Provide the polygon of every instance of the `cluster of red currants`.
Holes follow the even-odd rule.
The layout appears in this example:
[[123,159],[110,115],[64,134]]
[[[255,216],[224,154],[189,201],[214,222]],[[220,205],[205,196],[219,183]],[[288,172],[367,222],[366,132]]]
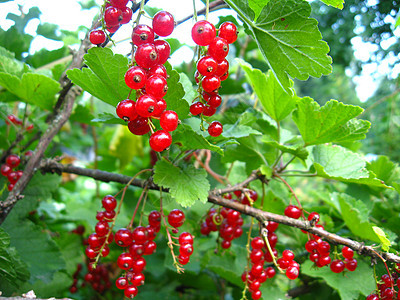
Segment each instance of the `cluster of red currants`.
[[[105,3],[104,8],[103,18],[105,25],[104,26],[110,34],[114,33],[118,30],[121,25],[129,23],[132,17],[133,12],[127,5],[130,0],[110,0]],[[101,29],[97,29],[90,32],[89,39],[92,44],[97,45],[103,44],[106,40],[106,35],[105,31]]]
[[[168,89],[167,80],[167,72],[164,64],[170,56],[170,46],[167,41],[158,39],[154,40],[156,35],[164,37],[170,35],[174,29],[175,24],[173,16],[169,13],[165,11],[160,11],[153,17],[152,27],[143,24],[139,24],[133,29],[132,36],[132,43],[137,47],[134,57],[136,64],[128,69],[125,75],[125,81],[128,87],[136,91],[136,101],[130,99],[126,99],[119,102],[116,108],[116,112],[119,117],[128,122],[128,127],[131,132],[136,135],[144,135],[151,131],[152,133],[149,140],[150,146],[154,151],[161,152],[170,146],[172,142],[172,138],[170,132],[176,130],[179,120],[177,113],[171,110],[166,110],[167,104],[163,98],[166,94]],[[151,120],[151,118],[160,120],[161,129],[154,132],[155,127]]]
[[20,164],[21,160],[19,156],[15,154],[11,154],[6,157],[6,161],[5,164],[1,165],[0,170],[1,174],[7,178],[9,182],[8,186],[7,187],[9,191],[12,191],[16,182],[20,179],[23,174],[23,170],[15,170]]
[[[23,121],[19,118],[13,114],[11,114],[7,116],[7,120],[5,121],[7,125],[10,125],[10,123],[15,124],[13,125],[21,126],[23,125]],[[26,131],[30,131],[33,130],[34,126],[33,124],[27,124],[26,128],[25,129]]]
[[[198,60],[195,76],[196,83],[201,84],[202,94],[199,101],[194,102],[190,108],[191,115],[197,115],[210,116],[214,115],[218,107],[221,105],[222,99],[218,93],[222,81],[226,80],[229,75],[229,64],[226,58],[229,51],[229,44],[234,43],[237,38],[238,32],[235,24],[231,22],[226,22],[222,23],[218,30],[218,36],[216,36],[217,31],[214,25],[206,20],[196,22],[192,28],[192,38],[195,43],[200,46],[207,46],[207,52],[203,51],[204,55]],[[210,135],[215,137],[220,135],[223,130],[223,126],[219,121],[214,121],[209,124],[208,131]]]
[[[367,296],[365,300],[389,300],[400,299],[400,273],[399,275],[400,269],[400,264],[396,264],[395,272],[391,273],[391,275],[387,274],[383,274],[377,284],[377,291]],[[396,290],[395,288],[396,286],[399,290]]]
[[[83,276],[83,281],[80,286],[85,287],[89,283],[93,289],[100,294],[111,288],[111,283],[109,273],[109,271],[106,266],[102,264],[98,264],[94,269],[91,264],[87,264],[88,272]],[[73,282],[69,290],[72,294],[78,292],[79,280],[79,276],[82,269],[82,264],[78,264],[76,270],[73,275]]]

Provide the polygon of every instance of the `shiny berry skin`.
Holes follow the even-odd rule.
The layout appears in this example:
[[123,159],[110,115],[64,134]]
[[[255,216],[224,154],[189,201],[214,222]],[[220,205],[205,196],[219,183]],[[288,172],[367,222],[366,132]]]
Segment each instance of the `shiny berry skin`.
[[353,258],[354,254],[354,251],[350,248],[346,246],[342,248],[342,253],[343,257],[349,259],[349,260]]
[[122,9],[126,6],[129,1],[130,0],[110,0],[110,5],[118,8]]
[[127,286],[124,290],[124,293],[125,297],[130,298],[128,299],[132,299],[137,296],[138,292],[138,291],[137,287],[133,285],[131,285]]
[[194,102],[190,107],[190,113],[193,115],[198,115],[202,113],[204,109],[204,104],[201,102]]
[[173,32],[175,26],[175,22],[173,17],[169,12],[163,11],[159,11],[161,12],[156,13],[153,18],[152,25],[154,32],[158,35],[162,37],[165,37],[169,35]]
[[19,166],[20,162],[20,157],[18,155],[14,154],[11,154],[7,156],[6,160],[6,164],[10,166],[11,168],[15,168]]
[[129,68],[125,74],[125,82],[126,84],[129,88],[137,90],[142,88],[145,86],[147,79],[146,73],[144,69],[138,66],[132,66],[134,67]]
[[237,28],[235,24],[231,22],[225,22],[221,24],[218,31],[218,36],[224,39],[230,44],[234,43],[237,40],[238,34]]
[[257,300],[261,298],[262,296],[262,292],[259,290],[255,290],[254,293],[253,291],[251,295],[252,299],[253,300]]
[[104,13],[104,20],[107,26],[107,27],[111,27],[119,25],[119,23],[122,19],[122,12],[120,9],[111,6],[107,8]]
[[152,96],[148,94],[143,94],[145,95],[140,96],[137,101],[136,104],[136,111],[140,117],[148,117],[152,116],[154,111],[157,104],[157,103],[156,99]]
[[319,222],[320,218],[319,214],[317,212],[314,212],[310,213],[307,219],[309,220],[307,221],[310,221],[314,219],[315,217],[315,224],[317,224]]
[[182,245],[187,243],[189,244],[193,244],[193,235],[187,232],[182,232],[179,237],[179,244]]
[[107,211],[112,211],[116,208],[117,204],[117,203],[116,199],[112,196],[110,195],[106,195],[102,200],[102,204],[103,208]]
[[167,104],[165,100],[161,98],[159,99],[157,99],[157,104],[153,113],[152,117],[161,117],[161,115],[165,110],[167,108]]
[[335,260],[331,262],[330,267],[331,271],[335,273],[340,273],[345,269],[345,265],[343,261],[341,260]]
[[121,228],[123,229],[120,229],[116,232],[114,237],[115,241],[119,246],[123,247],[127,247],[131,245],[133,241],[132,233],[127,229],[125,228]]
[[133,231],[132,235],[134,240],[136,244],[144,244],[147,240],[147,230],[142,226],[137,226]]
[[251,291],[258,291],[261,285],[261,283],[257,280],[253,280],[249,285],[250,292]]
[[229,63],[225,58],[224,60],[218,63],[217,70],[215,74],[216,75],[220,77],[224,76],[229,70]]
[[171,110],[167,110],[162,113],[160,119],[160,125],[164,130],[169,131],[173,131],[177,129],[179,119],[177,114],[176,112]]
[[229,72],[226,72],[224,75],[220,76],[220,80],[222,81],[226,80],[229,76]]
[[143,271],[146,265],[146,261],[143,257],[139,257],[135,259],[133,263],[132,268],[135,273],[139,273]]
[[115,26],[107,26],[106,28],[108,32],[112,34],[113,33],[114,33],[119,29],[120,25],[119,24]]
[[161,215],[159,211],[151,211],[148,217],[148,219],[149,225],[154,226],[158,226],[161,222]]
[[146,43],[147,44],[143,44],[138,47],[135,53],[135,60],[138,65],[146,69],[148,69],[152,67],[157,64],[158,64],[158,54],[156,48],[154,44]]
[[120,24],[126,24],[130,22],[131,21],[133,12],[132,12],[131,8],[127,7],[121,9],[122,11],[122,21],[121,19]]
[[144,245],[144,250],[143,255],[150,255],[154,253],[157,247],[157,244],[153,241],[147,241]]
[[153,150],[157,152],[161,152],[163,151],[170,146],[172,142],[172,138],[168,131],[162,130],[158,130],[151,135],[149,141],[150,146]]
[[152,96],[156,99],[162,98],[166,95],[168,88],[167,82],[165,78],[161,76],[157,75],[154,75],[147,79],[145,86],[145,87],[147,94],[148,94]]
[[20,178],[17,172],[15,171],[11,171],[7,176],[8,180],[11,184],[15,184],[18,180]]
[[283,260],[284,259],[288,261],[292,261],[294,258],[295,257],[293,252],[290,250],[284,250],[282,253]]
[[17,125],[22,125],[22,121],[17,117],[13,114],[7,116],[8,121],[6,120],[6,124],[9,125],[11,124],[8,122],[9,121],[14,124]]
[[208,50],[208,54],[212,57],[218,62],[222,62],[228,54],[229,52],[229,44],[223,38],[217,37],[210,43]]
[[314,240],[310,240],[306,242],[305,247],[306,251],[310,253],[311,253],[318,248],[318,243]]
[[95,258],[98,254],[99,253],[92,248],[88,247],[87,247],[85,251],[86,256],[91,259]]
[[294,205],[288,205],[285,209],[284,214],[288,217],[296,219],[299,219],[302,213],[301,209],[298,207]]
[[105,241],[105,239],[101,237],[100,237],[95,233],[93,233],[89,235],[88,240],[87,240],[90,247],[94,249],[97,248],[101,247]]
[[12,170],[12,169],[8,164],[4,164],[2,165],[1,166],[0,171],[2,175],[7,177],[8,175]]
[[357,267],[358,263],[356,259],[352,258],[353,259],[345,260],[345,265],[346,269],[348,269],[350,271],[355,271]]
[[200,59],[197,64],[197,70],[201,75],[205,76],[209,76],[213,75],[217,72],[218,64],[216,60],[212,57],[208,55],[209,56],[205,56]]
[[254,249],[262,249],[265,245],[263,239],[261,237],[257,236],[258,237],[253,238],[251,242],[251,247]]
[[148,122],[148,119],[140,116],[137,117],[137,118],[133,120],[128,122],[128,128],[133,134],[138,135],[142,135],[147,134],[150,130],[150,126]]
[[179,253],[184,256],[188,256],[192,255],[193,251],[193,245],[188,243],[184,244],[179,247]]
[[209,126],[208,128],[208,132],[211,136],[216,137],[220,135],[223,131],[223,127],[221,123],[217,121],[213,121]]
[[225,240],[224,239],[221,243],[221,247],[224,249],[229,249],[231,246],[231,241]]
[[134,260],[131,254],[129,253],[124,253],[120,254],[117,260],[117,263],[118,267],[124,270],[128,270],[128,269],[132,268]]
[[106,40],[106,35],[104,31],[102,30],[94,30],[90,32],[89,37],[90,42],[95,45],[103,44]]
[[217,94],[215,95],[210,96],[210,98],[208,102],[208,105],[211,107],[216,108],[220,106],[222,102],[222,98]]
[[268,267],[265,269],[266,275],[267,273],[267,278],[273,278],[276,274],[276,272],[274,268],[272,267]]
[[154,75],[163,76],[161,77],[167,78],[167,71],[164,65],[158,64],[154,66],[148,71],[148,77],[150,77]]
[[95,231],[98,236],[101,237],[105,237],[107,234],[109,230],[109,226],[107,222],[105,221],[100,221],[96,224],[95,229]]
[[185,215],[182,210],[177,209],[173,209],[168,215],[168,223],[173,227],[177,228],[181,226],[182,226],[185,220]]
[[117,288],[120,289],[124,289],[128,287],[128,281],[126,277],[119,277],[116,281],[115,283]]
[[324,257],[319,257],[318,260],[317,265],[318,267],[322,267],[331,263],[331,259],[330,256],[322,256]]
[[215,75],[211,76],[208,76],[203,78],[202,82],[202,86],[205,91],[208,92],[213,92],[218,90],[220,86],[221,82],[219,77]]
[[189,262],[190,258],[190,256],[181,255],[181,253],[178,257],[178,260],[181,265],[185,265]]
[[216,112],[216,108],[209,106],[205,106],[202,113],[203,113],[204,116],[213,116]]
[[198,45],[203,46],[208,46],[213,40],[216,36],[216,30],[214,25],[207,21],[204,20],[196,22],[193,27],[191,32],[193,41]]
[[297,278],[299,274],[299,272],[298,268],[294,267],[288,267],[286,270],[286,275],[288,279],[293,280]]
[[156,49],[158,54],[158,64],[164,64],[168,59],[170,55],[171,51],[171,50],[170,46],[168,42],[164,40],[156,40],[154,43]]
[[143,24],[138,24],[132,31],[132,36],[131,36],[133,44],[137,46],[147,43],[153,43],[154,41],[154,33],[153,29],[148,26]]
[[370,294],[372,295],[368,295],[366,299],[367,300],[379,300],[379,299],[378,295],[374,294]]
[[257,263],[263,260],[264,254],[262,250],[260,249],[253,249],[250,254],[250,258],[253,264]]
[[131,121],[137,118],[138,115],[136,111],[136,102],[130,99],[125,99],[118,103],[117,107],[116,108],[116,112],[119,117],[125,121]]
[[136,274],[132,277],[132,281],[131,279],[133,285],[138,286],[143,285],[144,283],[145,278],[143,274],[142,273],[138,273]]
[[8,184],[7,189],[9,190],[7,191],[12,191],[15,185],[16,184],[10,184],[12,183]]
[[330,250],[330,245],[329,243],[325,241],[321,241],[318,245],[317,250],[320,255],[325,256],[329,254]]

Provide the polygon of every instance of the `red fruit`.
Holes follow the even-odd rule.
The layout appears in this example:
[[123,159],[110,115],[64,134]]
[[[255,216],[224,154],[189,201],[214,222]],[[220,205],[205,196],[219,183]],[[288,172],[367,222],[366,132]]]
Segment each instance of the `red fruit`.
[[218,36],[224,39],[230,44],[234,43],[237,40],[238,34],[237,28],[235,24],[231,22],[225,22],[221,24],[218,31]]
[[162,113],[160,119],[160,125],[164,130],[169,131],[173,131],[177,129],[179,119],[177,114],[176,112],[171,110],[167,110]]
[[262,292],[259,290],[255,290],[257,291],[252,292],[251,296],[253,300],[257,300],[261,298],[262,296]]
[[143,285],[145,280],[145,278],[143,274],[142,273],[138,273],[133,276],[131,281],[133,285],[138,286]]
[[137,287],[133,285],[131,285],[127,286],[124,290],[124,294],[126,298],[132,299],[137,296],[138,291]]
[[11,184],[15,184],[18,181],[19,177],[18,173],[15,171],[11,171],[7,176],[8,180]]
[[284,260],[291,261],[293,260],[295,256],[293,252],[290,250],[285,250],[282,252],[282,256]]
[[103,208],[107,211],[112,211],[116,208],[117,204],[117,203],[116,199],[112,196],[110,195],[106,195],[102,200],[102,204]]
[[122,19],[122,11],[115,7],[111,6],[107,8],[104,13],[104,20],[108,28],[109,27],[113,27],[119,25],[119,23]]
[[354,254],[354,251],[350,248],[346,246],[342,248],[342,253],[343,257],[349,259],[349,260],[353,258]]
[[357,267],[358,264],[356,259],[355,258],[351,258],[353,259],[345,260],[345,265],[346,269],[348,269],[350,271],[355,271]]
[[98,254],[99,253],[92,248],[88,247],[87,247],[85,251],[86,256],[91,259],[95,258]]
[[132,244],[133,240],[132,234],[128,229],[124,228],[123,228],[121,229],[120,229],[116,232],[114,237],[115,241],[119,246],[124,247],[128,247]]
[[120,289],[124,289],[128,287],[128,281],[126,277],[119,277],[116,281],[115,283],[117,288]]
[[325,241],[321,241],[318,245],[317,250],[320,255],[325,256],[329,254],[330,250],[330,245],[329,243]]
[[177,228],[183,225],[183,224],[185,220],[185,216],[184,212],[178,209],[174,209],[169,213],[168,218],[168,223],[173,227]]
[[132,31],[132,36],[131,36],[133,44],[137,46],[148,43],[153,43],[154,41],[154,33],[153,29],[148,26],[143,24],[138,24]]
[[95,231],[98,236],[101,237],[105,237],[109,231],[109,226],[107,222],[105,221],[100,221],[96,224],[95,229]]
[[132,15],[133,13],[131,9],[132,8],[126,7],[120,10],[122,10],[122,21],[121,19],[120,24],[125,24],[129,23],[132,18]]
[[158,226],[160,224],[161,220],[161,215],[159,211],[154,211],[156,210],[152,211],[151,211],[148,217],[148,219],[149,225],[154,226]]
[[182,232],[179,237],[179,243],[180,245],[189,244],[193,245],[193,235],[187,232]]
[[253,264],[252,269],[251,267],[250,273],[254,278],[258,278],[263,271],[263,263],[261,260],[261,262]]
[[34,125],[33,124],[29,124],[26,128],[27,131],[29,132],[33,130],[34,129]]
[[125,121],[131,121],[137,118],[138,115],[136,111],[136,102],[132,100],[128,99],[125,99],[118,103],[117,107],[116,108],[116,112],[119,117]]
[[147,232],[145,228],[146,227],[141,226],[137,226],[133,231],[132,236],[136,244],[144,244],[147,240]]
[[345,269],[345,265],[343,261],[341,260],[335,260],[331,262],[330,267],[331,271],[335,273],[340,273]]
[[277,227],[278,228],[279,225],[280,224],[273,221],[269,221],[266,227],[266,228],[269,232],[273,232],[276,231]]
[[265,270],[266,273],[268,278],[273,278],[276,274],[276,272],[274,268],[272,267],[267,267]]
[[280,268],[285,269],[287,269],[289,266],[289,261],[286,260],[282,258],[279,258],[277,261],[278,264]]
[[126,6],[129,1],[130,0],[110,0],[110,6],[112,6],[122,9]]
[[145,86],[147,78],[146,73],[144,69],[138,66],[134,66],[130,68],[129,68],[127,72],[125,74],[125,82],[126,84],[129,88],[137,90],[142,88]]
[[311,253],[318,248],[318,243],[314,240],[310,240],[306,242],[305,247],[306,251],[310,253]]
[[90,32],[89,37],[90,42],[95,45],[103,44],[106,40],[106,35],[104,31],[102,30],[94,30]]
[[157,100],[157,104],[152,117],[161,117],[161,115],[165,110],[167,108],[167,104],[165,100],[161,98]]
[[314,212],[310,213],[308,217],[308,221],[310,221],[315,218],[315,224],[317,224],[319,222],[320,218],[319,214],[317,212]]
[[88,243],[91,248],[95,249],[101,247],[105,241],[106,240],[102,237],[99,237],[96,233],[92,233],[88,238]]
[[189,243],[188,243],[181,245],[179,248],[179,253],[184,256],[188,256],[192,255],[193,251],[193,245]]
[[222,98],[217,94],[215,95],[210,96],[210,98],[208,102],[208,105],[211,107],[216,108],[220,106],[222,102]]
[[114,33],[119,29],[120,25],[119,24],[115,26],[107,26],[106,29],[107,29],[109,33],[113,34]]
[[192,38],[194,42],[198,45],[203,46],[208,46],[213,40],[216,36],[216,30],[214,25],[207,21],[203,20],[201,21],[197,21],[192,28]]
[[164,40],[156,40],[154,43],[156,50],[158,54],[158,64],[164,64],[168,59],[170,55],[171,51],[171,50],[170,46],[168,42]]
[[296,219],[300,218],[301,214],[302,214],[302,210],[298,207],[294,205],[291,205],[287,206],[284,212],[284,214],[288,217]]
[[190,258],[190,256],[185,256],[180,254],[178,257],[179,262],[181,265],[185,265],[189,262]]
[[137,118],[133,120],[128,122],[128,128],[133,134],[138,135],[143,135],[149,132],[150,130],[150,126],[148,123],[148,119],[140,116],[137,117]]
[[204,116],[213,116],[216,112],[216,108],[208,106],[205,106],[202,113],[203,113]]
[[143,255],[150,255],[154,253],[157,247],[157,244],[153,241],[147,241],[144,245],[143,251]]
[[153,29],[156,34],[160,36],[165,37],[169,35],[173,32],[175,26],[175,22],[173,17],[169,12],[163,11],[161,11],[154,15],[152,23]]
[[154,66],[158,63],[158,54],[156,48],[154,44],[146,43],[147,44],[143,44],[138,47],[135,53],[135,60],[138,65],[146,69],[148,69]]
[[204,109],[204,104],[200,102],[194,102],[190,107],[190,113],[193,115],[198,115],[202,113]]
[[101,256],[103,257],[107,257],[110,251],[109,247],[106,245],[102,248],[101,252]]
[[135,259],[132,265],[132,268],[135,273],[139,273],[143,271],[146,265],[146,261],[143,257],[139,257]]
[[203,89],[207,92],[215,92],[219,89],[221,82],[219,77],[215,75],[211,76],[203,77],[202,84]]
[[212,57],[208,55],[209,56],[205,56],[200,59],[197,64],[197,70],[201,75],[205,76],[209,76],[213,75],[217,72],[218,66],[218,64],[216,60]]
[[158,75],[154,75],[147,79],[145,86],[146,92],[148,94],[152,96],[156,99],[162,98],[166,95],[168,88],[167,82],[165,78],[165,77],[160,76]]
[[259,289],[261,285],[261,283],[257,280],[253,280],[249,285],[249,290],[254,292],[259,290]]
[[263,239],[259,236],[258,236],[254,238],[253,239],[251,242],[251,247],[254,249],[262,249],[265,245]]
[[156,99],[152,96],[148,94],[144,94],[139,97],[136,103],[136,104],[135,108],[138,115],[142,117],[149,117],[153,115],[157,103]]
[[220,135],[223,131],[223,127],[221,123],[217,121],[213,121],[209,126],[208,128],[208,132],[211,136],[216,137]]
[[225,39],[218,37],[216,37],[210,44],[208,48],[208,54],[214,58],[217,62],[222,62],[228,54],[229,52],[229,45]]
[[224,76],[229,70],[229,63],[225,58],[224,60],[218,63],[217,70],[215,74],[216,75],[220,77]]
[[10,166],[10,167],[14,169],[15,168],[19,166],[20,162],[20,157],[18,155],[14,154],[11,154],[7,156],[6,160],[6,164]]
[[129,248],[129,253],[133,255],[134,257],[138,257],[143,255],[144,251],[144,246],[143,244],[139,244],[133,243]]
[[12,172],[12,168],[7,164],[2,164],[4,165],[1,165],[0,171],[2,175],[7,177],[10,172]]
[[131,254],[129,253],[124,253],[120,254],[117,260],[117,263],[118,267],[124,270],[128,270],[128,269],[132,268],[134,260]]
[[28,157],[32,156],[34,153],[32,150],[29,150],[25,152],[24,155]]
[[368,295],[366,299],[367,300],[379,300],[379,299],[378,295],[374,294],[370,294],[372,295]]
[[[8,115],[7,118],[10,122],[16,125],[22,125],[22,120],[21,120],[17,117],[15,115],[11,114],[12,115]],[[6,120],[6,124],[9,125],[11,124]]]
[[253,249],[250,254],[250,258],[253,264],[257,263],[263,260],[264,256],[264,252],[260,249]]
[[221,247],[224,249],[229,249],[231,246],[231,241],[225,240],[224,239],[221,243]]
[[12,191],[15,185],[16,184],[10,184],[12,183],[8,184],[7,189],[9,190],[7,191]]
[[172,138],[168,131],[162,130],[158,130],[151,135],[149,141],[150,146],[154,151],[159,152],[163,151],[164,150],[170,146],[172,142]]
[[166,78],[167,78],[167,71],[164,65],[160,64],[158,64],[154,66],[148,71],[148,77],[150,77],[154,75],[158,75],[163,77]]
[[299,274],[299,272],[298,268],[294,267],[288,267],[286,271],[286,275],[288,279],[293,280],[297,278]]
[[236,211],[232,210],[227,214],[226,219],[228,224],[232,226],[235,226],[240,217],[240,213]]

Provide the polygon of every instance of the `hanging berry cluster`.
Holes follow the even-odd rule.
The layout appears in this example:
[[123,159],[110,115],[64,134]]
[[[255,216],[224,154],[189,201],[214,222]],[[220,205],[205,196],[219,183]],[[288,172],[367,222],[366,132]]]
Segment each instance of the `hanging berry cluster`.
[[395,264],[395,271],[387,274],[383,274],[377,282],[377,288],[375,292],[367,296],[365,300],[391,300],[400,298],[400,264]]
[[[124,120],[128,122],[128,127],[131,132],[136,135],[144,135],[151,131],[151,135],[149,140],[150,146],[154,151],[161,152],[170,146],[172,142],[172,138],[170,132],[176,130],[179,121],[177,113],[171,110],[167,110],[167,103],[163,98],[166,94],[168,89],[167,80],[167,72],[164,65],[170,55],[170,46],[167,41],[159,39],[155,39],[156,35],[164,37],[170,35],[174,29],[175,24],[174,19],[171,14],[165,11],[160,11],[153,17],[152,27],[143,24],[139,24],[133,29],[132,36],[132,42],[135,47],[133,67],[132,65],[125,74],[125,82],[128,87],[136,91],[135,100],[129,98],[119,102],[116,108],[117,115]],[[161,130],[154,131],[155,127],[151,119],[158,119],[160,124]]]
[[[222,23],[218,30],[218,36],[216,36],[216,29],[214,25],[206,20],[196,22],[192,29],[192,39],[197,45],[202,46],[200,50],[200,57],[197,63],[197,70],[195,74],[195,79],[199,86],[200,100],[193,103],[190,107],[190,111],[192,115],[210,116],[214,115],[217,109],[221,104],[222,100],[218,92],[222,81],[226,80],[229,75],[229,64],[226,58],[229,51],[229,44],[234,43],[237,38],[237,27],[231,22],[226,22]],[[217,121],[212,121],[208,127],[208,133],[212,136],[218,136],[223,132],[223,127],[221,123]]]
[[[13,114],[11,114],[7,116],[7,120],[5,121],[7,125],[10,125],[10,123],[15,124],[13,125],[21,126],[23,125],[23,121],[19,118]],[[33,130],[34,126],[33,124],[27,124],[25,130],[29,132],[29,131]]]
[[21,177],[23,175],[23,171],[21,170],[16,170],[16,169],[20,164],[21,160],[19,156],[15,154],[11,154],[6,157],[6,163],[2,165],[1,164],[0,170],[1,174],[6,177],[7,177],[9,183],[7,187],[9,191],[11,191],[16,183]]

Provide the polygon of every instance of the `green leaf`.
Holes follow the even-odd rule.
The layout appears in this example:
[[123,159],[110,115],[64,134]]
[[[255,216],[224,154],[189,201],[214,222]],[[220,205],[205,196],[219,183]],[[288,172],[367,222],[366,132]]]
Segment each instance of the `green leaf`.
[[350,230],[353,234],[363,239],[367,239],[376,242],[380,242],[379,238],[378,238],[373,229],[373,225],[369,221],[369,214],[370,212],[367,206],[361,201],[353,198],[346,194],[332,194],[332,197],[339,200],[340,208],[342,217],[346,225]]
[[398,165],[394,163],[386,156],[379,156],[377,159],[367,164],[367,169],[373,172],[376,176],[378,178],[385,182],[386,185],[392,185],[393,181],[397,179],[399,179],[399,174]]
[[301,271],[302,273],[315,278],[322,278],[329,286],[338,291],[341,300],[349,300],[358,299],[360,294],[367,296],[376,288],[375,281],[369,265],[362,260],[358,260],[357,270],[353,272],[346,272],[345,277],[344,274],[337,274],[332,272],[329,267],[319,268],[314,267],[314,263],[308,260],[302,264]]
[[254,11],[255,15],[255,19],[257,19],[261,12],[263,8],[270,0],[248,0],[249,7]]
[[[269,70],[267,74],[262,73],[259,69],[253,69],[251,65],[242,60],[238,59],[239,63],[247,75],[254,90],[262,104],[266,113],[273,119],[278,122],[282,120],[290,114],[294,110],[296,103],[295,96],[288,94],[282,87],[276,79],[271,70]],[[290,90],[293,86],[293,81],[290,81]]]
[[10,51],[14,53],[17,59],[20,59],[23,52],[29,52],[29,50],[30,44],[33,38],[31,35],[25,34],[21,34],[17,29],[15,26],[11,26],[7,31],[4,31],[1,27],[0,30],[0,45]]
[[190,150],[205,149],[213,151],[223,155],[223,150],[219,146],[211,144],[205,137],[198,133],[193,130],[191,126],[187,125],[188,124],[181,123],[178,127],[176,131],[173,132],[173,143],[181,143],[181,150],[185,151],[186,150]]
[[5,248],[9,246],[10,242],[10,238],[8,234],[1,228],[0,229],[0,248]]
[[[187,99],[190,95],[189,91],[193,89],[192,85],[189,86],[189,82],[183,78],[182,79],[177,71],[173,69],[169,63],[165,64],[169,78],[167,78],[168,91],[164,98],[167,104],[167,109],[175,111],[178,115],[180,120],[186,119],[189,115],[189,105],[192,99]],[[188,91],[188,97],[185,92],[185,91]]]
[[260,50],[276,77],[281,86],[289,93],[291,93],[289,77],[305,80],[311,76],[318,77],[329,74],[332,70],[331,66],[332,60],[328,55],[329,47],[326,42],[321,40],[321,34],[318,29],[316,19],[309,18],[311,11],[311,7],[307,2],[300,0],[271,0],[263,8],[255,23],[255,15],[253,11],[248,5],[246,1],[238,0],[228,0],[225,2],[235,10],[247,25],[249,29],[256,41]]
[[91,120],[91,122],[100,123],[113,124],[117,124],[126,125],[127,123],[120,118],[115,115],[115,114],[103,112],[104,113],[100,113],[96,118]]
[[320,0],[327,5],[340,9],[344,9],[343,8],[345,1],[343,0]]
[[28,73],[23,73],[21,80],[17,76],[5,73],[0,73],[0,86],[2,86],[10,92],[16,95],[23,101],[37,106],[41,108],[50,110],[52,108],[55,101],[55,95],[60,91],[60,86],[58,82],[46,76],[38,74]]
[[156,184],[165,188],[169,188],[171,196],[181,205],[184,207],[190,206],[199,200],[204,203],[207,203],[208,193],[210,189],[210,185],[207,179],[207,172],[203,169],[197,169],[192,165],[180,167],[175,166],[164,158],[157,162],[154,168],[154,174],[153,179]]
[[249,126],[239,124],[241,120],[239,120],[234,124],[224,124],[223,127],[224,129],[222,134],[220,135],[226,138],[239,138],[246,137],[250,135],[262,135],[262,133],[254,129],[253,129]]
[[88,107],[81,105],[77,105],[71,115],[69,119],[71,121],[77,121],[77,122],[89,124],[93,118],[93,116]]
[[278,149],[284,153],[289,153],[303,160],[307,159],[307,158],[309,154],[308,150],[306,149],[301,145],[293,145],[280,144],[276,141],[271,140],[271,138],[267,136],[262,136],[262,141],[266,144],[277,149]]
[[380,228],[376,226],[373,226],[372,228],[375,233],[378,237],[380,241],[382,244],[382,249],[385,251],[389,251],[389,249],[391,245],[391,243],[386,236],[385,232]]
[[374,174],[366,169],[366,161],[358,154],[350,151],[340,146],[334,145],[318,145],[313,148],[312,153],[312,160],[317,174],[322,177],[339,181],[355,183],[386,188],[391,188],[385,185],[382,181],[376,178]]
[[128,68],[128,59],[122,55],[113,53],[111,49],[98,47],[90,48],[87,55],[85,54],[84,59],[89,68],[67,70],[67,74],[72,82],[78,85],[83,89],[99,99],[113,106],[115,106],[122,100],[128,97],[130,89],[125,83],[124,76]]
[[348,142],[363,139],[370,126],[368,121],[353,119],[362,113],[363,109],[357,106],[347,105],[335,100],[328,101],[324,106],[320,107],[318,103],[309,97],[301,98],[297,103],[297,108],[293,113],[293,119],[297,126],[301,134],[306,145],[320,144],[324,143],[333,142],[337,143],[344,142]]

